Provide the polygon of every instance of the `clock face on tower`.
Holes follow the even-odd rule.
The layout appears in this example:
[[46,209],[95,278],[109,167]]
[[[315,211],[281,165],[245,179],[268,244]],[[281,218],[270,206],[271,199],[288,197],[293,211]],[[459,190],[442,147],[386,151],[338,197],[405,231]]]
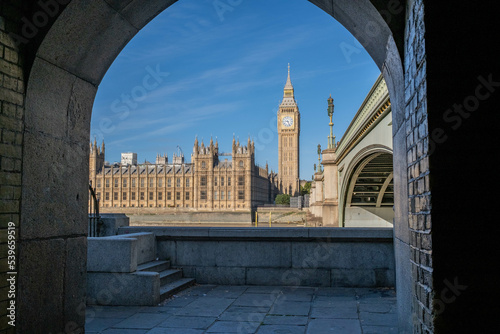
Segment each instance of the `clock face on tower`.
[[282,124],[286,127],[291,127],[293,124],[293,118],[289,116],[286,116],[282,118]]

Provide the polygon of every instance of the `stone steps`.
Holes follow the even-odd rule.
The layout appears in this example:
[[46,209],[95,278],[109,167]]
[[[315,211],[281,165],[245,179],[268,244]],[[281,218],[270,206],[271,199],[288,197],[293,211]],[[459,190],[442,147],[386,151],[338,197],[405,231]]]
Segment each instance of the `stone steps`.
[[163,271],[159,273],[160,275],[160,287],[178,280],[182,278],[183,278],[183,273],[181,270],[173,269],[169,269]]
[[151,271],[158,272],[169,269],[170,267],[170,261],[164,261],[154,260],[156,261],[151,261],[137,266],[137,271]]
[[182,278],[180,279],[175,281],[171,283],[165,285],[160,288],[160,292],[161,300],[163,300],[173,295],[178,292],[183,290],[195,284],[195,279],[191,278]]
[[[171,268],[171,261],[155,259],[156,253],[156,237],[151,233],[134,233],[102,238],[89,238],[89,251],[87,266],[87,288],[88,296],[87,300],[88,304],[121,305],[147,305],[154,306],[173,294],[194,284],[195,280],[191,278],[183,278],[182,269]],[[121,285],[120,289],[110,297],[110,300],[101,300],[102,291],[110,290],[107,286],[116,281]]]
[[180,291],[194,284],[195,280],[191,278],[184,278],[183,273],[181,269],[175,269],[170,267],[170,261],[155,260],[147,263],[142,264],[137,267],[137,271],[158,272],[160,281],[160,301],[162,301],[175,293]]

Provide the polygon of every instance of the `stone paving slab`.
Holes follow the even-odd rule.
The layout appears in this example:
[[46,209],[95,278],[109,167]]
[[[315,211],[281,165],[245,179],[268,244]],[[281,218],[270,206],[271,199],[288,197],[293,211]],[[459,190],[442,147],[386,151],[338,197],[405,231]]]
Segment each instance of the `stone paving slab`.
[[212,325],[217,319],[216,317],[187,316],[179,316],[175,315],[169,317],[163,322],[158,325],[158,327],[175,328],[179,328],[202,329],[206,329]]
[[148,332],[148,330],[132,329],[108,329],[102,332],[104,334],[144,334]]
[[158,325],[165,320],[166,316],[160,313],[137,313],[133,315],[112,326],[112,328],[135,329],[150,329]]
[[242,321],[244,322],[236,321],[216,321],[205,333],[240,333],[238,334],[247,333],[255,333],[259,326],[260,326],[260,322],[250,322]]
[[306,326],[281,325],[261,325],[256,333],[259,334],[276,334],[280,333],[293,334],[304,334],[306,331]]
[[205,333],[205,330],[196,329],[176,328],[161,328],[157,327],[145,333],[148,334],[200,334]]
[[309,314],[311,306],[310,302],[305,302],[289,301],[279,302],[277,301],[271,309],[270,314],[276,315],[293,316],[306,316]]
[[153,307],[117,307],[101,306],[97,308],[88,307],[87,311],[86,334],[155,334],[248,333],[259,334],[280,333],[301,333],[320,334],[324,333],[373,334],[388,334],[397,333],[396,296],[393,289],[286,287],[254,286],[230,286],[196,285]]
[[287,316],[271,315],[267,315],[263,321],[263,325],[294,325],[305,326],[308,322],[309,318],[306,316]]
[[266,313],[248,312],[250,313],[244,312],[224,312],[219,318],[219,320],[232,321],[237,321],[258,322],[262,322],[266,316]]
[[306,333],[311,334],[316,334],[323,333],[321,334],[337,333],[362,334],[360,322],[356,320],[346,319],[313,319],[308,324]]
[[356,306],[352,307],[314,307],[311,309],[310,318],[319,319],[317,318],[338,319],[358,319],[358,310]]

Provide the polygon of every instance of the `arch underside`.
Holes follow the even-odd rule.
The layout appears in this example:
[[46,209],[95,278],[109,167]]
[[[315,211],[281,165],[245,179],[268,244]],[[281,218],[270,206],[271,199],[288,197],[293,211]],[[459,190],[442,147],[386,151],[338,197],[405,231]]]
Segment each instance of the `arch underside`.
[[350,184],[347,197],[346,207],[356,206],[367,207],[392,207],[394,203],[393,163],[391,154],[385,153],[375,153],[360,163],[353,175]]

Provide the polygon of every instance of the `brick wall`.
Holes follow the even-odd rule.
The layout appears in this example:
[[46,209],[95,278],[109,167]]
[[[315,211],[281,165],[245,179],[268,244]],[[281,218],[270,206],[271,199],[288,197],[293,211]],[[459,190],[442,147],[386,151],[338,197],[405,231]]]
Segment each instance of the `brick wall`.
[[430,205],[429,172],[429,154],[427,104],[427,91],[425,45],[424,6],[422,0],[416,0],[408,2],[407,11],[407,18],[405,30],[405,112],[407,143],[407,149],[409,209],[410,248],[413,283],[413,305],[414,317],[413,321],[415,333],[428,333],[433,332],[432,316],[432,294],[433,290],[432,281],[432,247]]
[[24,95],[25,88],[21,54],[13,39],[9,36],[8,31],[17,31],[21,8],[17,5],[6,2],[1,2],[0,7],[0,122],[2,126],[0,132],[0,252],[1,256],[0,263],[0,333],[14,333],[15,329],[6,323],[10,320],[6,316],[8,303],[7,296],[9,288],[7,284],[7,274],[10,270],[7,265],[7,229],[9,222],[15,223],[17,237],[20,218],[21,179]]

